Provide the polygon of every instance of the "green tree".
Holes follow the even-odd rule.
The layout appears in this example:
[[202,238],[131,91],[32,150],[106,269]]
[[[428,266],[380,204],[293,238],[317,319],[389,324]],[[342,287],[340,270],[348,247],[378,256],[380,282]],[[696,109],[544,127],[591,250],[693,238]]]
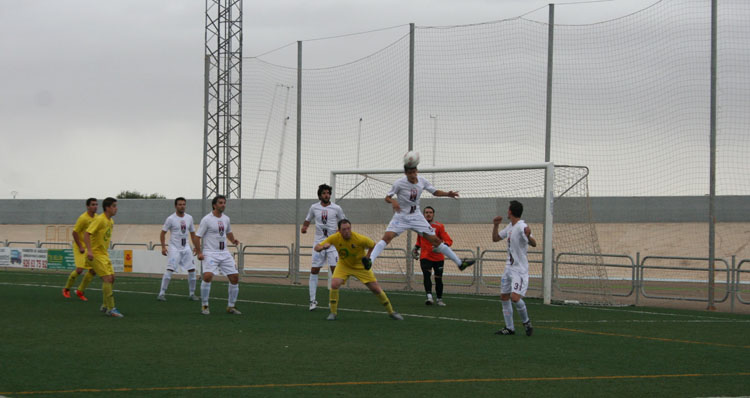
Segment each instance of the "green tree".
[[117,196],[118,199],[166,199],[166,197],[162,195],[157,193],[147,194],[143,194],[137,191],[124,190],[120,192]]

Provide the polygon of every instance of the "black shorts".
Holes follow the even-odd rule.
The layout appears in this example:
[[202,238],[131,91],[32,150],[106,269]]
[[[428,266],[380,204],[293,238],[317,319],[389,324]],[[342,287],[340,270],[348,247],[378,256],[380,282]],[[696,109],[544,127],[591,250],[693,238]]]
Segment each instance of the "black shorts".
[[444,260],[438,261],[434,261],[427,259],[420,259],[420,265],[424,273],[425,272],[429,272],[434,269],[436,275],[442,275],[443,271],[444,264]]

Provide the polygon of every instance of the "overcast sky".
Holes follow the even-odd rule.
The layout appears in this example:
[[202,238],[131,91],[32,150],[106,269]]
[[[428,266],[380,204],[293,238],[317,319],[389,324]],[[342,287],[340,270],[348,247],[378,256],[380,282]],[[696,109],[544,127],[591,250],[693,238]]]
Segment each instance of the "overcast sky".
[[[10,198],[15,190],[17,198],[62,199],[114,196],[123,189],[199,199],[202,189],[204,0],[63,0],[0,0],[0,199]],[[463,1],[323,0],[317,1],[257,0],[244,2],[244,56],[253,56],[301,40],[372,30],[411,23],[423,26],[455,25],[512,18],[524,14],[529,19],[547,21],[547,0],[513,0]],[[619,0],[556,6],[556,23],[585,24],[621,17],[651,5],[658,0]],[[314,66],[334,65],[366,54],[369,49],[360,46],[341,56],[309,61]],[[381,45],[373,42],[373,50]]]

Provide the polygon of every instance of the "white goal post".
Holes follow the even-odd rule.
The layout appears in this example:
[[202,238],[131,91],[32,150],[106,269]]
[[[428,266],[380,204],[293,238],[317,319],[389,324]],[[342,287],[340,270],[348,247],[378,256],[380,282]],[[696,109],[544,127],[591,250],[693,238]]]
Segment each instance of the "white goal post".
[[[550,304],[552,300],[553,254],[553,213],[555,185],[555,167],[553,162],[539,163],[480,166],[454,167],[427,167],[419,169],[419,173],[433,183],[436,188],[444,190],[458,190],[462,196],[465,192],[471,197],[470,189],[472,181],[463,183],[458,179],[453,180],[448,184],[436,181],[446,174],[461,176],[467,176],[492,172],[525,171],[533,170],[538,172],[543,172],[544,180],[538,188],[543,190],[543,198],[544,208],[543,212],[542,261],[542,295],[544,304]],[[335,170],[331,171],[330,183],[333,189],[332,196],[332,201],[337,200],[341,201],[351,197],[363,198],[357,193],[360,186],[368,179],[375,179],[382,177],[380,182],[382,186],[389,188],[396,178],[404,175],[404,169],[361,169]],[[346,176],[354,177],[349,183],[343,184],[341,179]],[[376,191],[369,191],[373,194],[365,197],[369,199],[378,199]],[[482,216],[489,220],[497,214],[487,214]],[[389,219],[381,219],[380,223],[386,224]],[[352,209],[344,208],[348,215]],[[385,193],[379,199],[384,200]]]

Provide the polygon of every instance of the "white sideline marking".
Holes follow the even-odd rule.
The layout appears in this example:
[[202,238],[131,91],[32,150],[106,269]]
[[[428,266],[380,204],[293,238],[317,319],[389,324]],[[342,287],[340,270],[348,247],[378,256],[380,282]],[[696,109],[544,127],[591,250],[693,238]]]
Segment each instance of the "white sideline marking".
[[[643,320],[636,319],[626,320],[554,320],[534,319],[534,324],[556,324],[565,323],[569,324],[622,323],[750,323],[750,319],[732,319],[712,317],[705,317],[706,319],[665,319]],[[415,318],[431,319],[464,322],[469,323],[499,323],[500,319],[496,322],[490,321],[418,314],[412,314],[402,313],[402,315]],[[246,303],[298,307],[307,309],[309,304],[289,303],[239,299],[236,301]],[[0,282],[0,285],[32,287],[51,288],[61,289],[59,285],[51,285],[20,283]],[[339,311],[378,314],[383,315],[383,311],[355,309],[339,308]],[[156,297],[157,293],[114,289],[113,291],[118,293],[152,295]],[[681,315],[679,314],[673,314],[643,311],[625,311],[628,312],[655,315]],[[167,296],[187,298],[187,295],[168,293]],[[597,309],[599,308],[576,306],[576,308],[586,308]],[[94,290],[99,291],[102,289],[94,288],[90,288],[86,290]],[[318,308],[330,308],[325,306],[319,306]]]

